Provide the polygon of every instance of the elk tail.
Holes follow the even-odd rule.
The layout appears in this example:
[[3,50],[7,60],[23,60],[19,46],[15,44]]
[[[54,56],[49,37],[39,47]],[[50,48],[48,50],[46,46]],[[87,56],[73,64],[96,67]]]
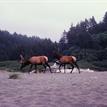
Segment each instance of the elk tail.
[[45,56],[44,57],[46,61],[47,62],[48,62],[48,58],[49,57]]
[[72,56],[73,61],[76,62],[77,60],[75,56]]

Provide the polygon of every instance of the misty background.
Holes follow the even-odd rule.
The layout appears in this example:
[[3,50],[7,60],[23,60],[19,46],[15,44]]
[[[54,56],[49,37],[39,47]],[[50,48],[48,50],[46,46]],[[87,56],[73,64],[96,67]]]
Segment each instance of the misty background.
[[88,19],[89,18],[92,16],[94,16],[97,22],[101,21],[103,18],[104,13],[106,12],[107,2],[106,0],[0,0],[0,28],[3,30],[7,30],[11,33],[17,32],[18,33],[29,36],[38,36],[42,38],[51,38],[52,41],[59,41],[63,31],[65,30],[68,31],[72,23],[75,25],[86,18]]

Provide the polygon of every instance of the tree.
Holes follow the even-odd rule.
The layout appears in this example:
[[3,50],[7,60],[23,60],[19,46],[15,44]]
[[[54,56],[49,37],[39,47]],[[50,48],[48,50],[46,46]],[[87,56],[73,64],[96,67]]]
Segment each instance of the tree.
[[103,23],[107,24],[107,12],[106,12],[103,19]]
[[0,60],[15,60],[19,59],[19,55],[22,54],[26,57],[29,57],[33,55],[45,55],[49,56],[50,60],[51,59],[50,57],[52,56],[52,52],[54,49],[54,43],[49,39],[42,39],[38,37],[32,36],[34,37],[28,37],[25,35],[17,34],[16,32],[13,34],[11,34],[7,31],[0,31]]
[[105,32],[107,29],[107,12],[106,12],[103,19],[103,25]]

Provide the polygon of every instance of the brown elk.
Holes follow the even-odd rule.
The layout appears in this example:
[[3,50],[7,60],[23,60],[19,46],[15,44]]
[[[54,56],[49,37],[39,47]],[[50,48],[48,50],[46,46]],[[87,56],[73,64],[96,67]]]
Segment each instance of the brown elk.
[[75,65],[78,70],[80,74],[80,70],[79,67],[77,63],[77,60],[75,56],[70,56],[64,55],[54,52],[54,56],[58,61],[57,62],[59,65],[59,71],[61,72],[60,68],[62,67],[60,66],[64,66],[64,73],[65,71],[65,67],[67,64],[71,64],[70,65],[72,68],[71,72],[70,72],[71,74],[74,68]]
[[35,73],[37,73],[37,65],[43,65],[45,69],[46,72],[46,67],[48,66],[51,73],[52,73],[50,66],[48,63],[48,57],[46,56],[33,56],[26,60],[23,56],[24,55],[20,55],[21,61],[20,60],[21,65],[20,70],[22,70],[22,68],[27,67],[25,66],[30,65],[29,73],[30,71],[34,64],[35,66],[35,71],[36,69]]

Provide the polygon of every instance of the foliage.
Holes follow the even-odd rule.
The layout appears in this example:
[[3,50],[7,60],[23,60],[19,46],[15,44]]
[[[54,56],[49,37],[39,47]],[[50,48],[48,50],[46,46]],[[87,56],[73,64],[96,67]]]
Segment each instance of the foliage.
[[54,43],[49,39],[41,39],[38,37],[27,37],[26,35],[16,34],[18,33],[11,34],[7,31],[0,31],[0,58],[1,62],[3,60],[19,60],[19,55],[22,54],[27,57],[29,57],[33,55],[45,55],[50,56],[52,55],[52,51],[55,47],[54,48]]
[[18,71],[19,71],[20,65],[18,61],[1,61],[0,64],[0,69],[3,69],[11,72]]

